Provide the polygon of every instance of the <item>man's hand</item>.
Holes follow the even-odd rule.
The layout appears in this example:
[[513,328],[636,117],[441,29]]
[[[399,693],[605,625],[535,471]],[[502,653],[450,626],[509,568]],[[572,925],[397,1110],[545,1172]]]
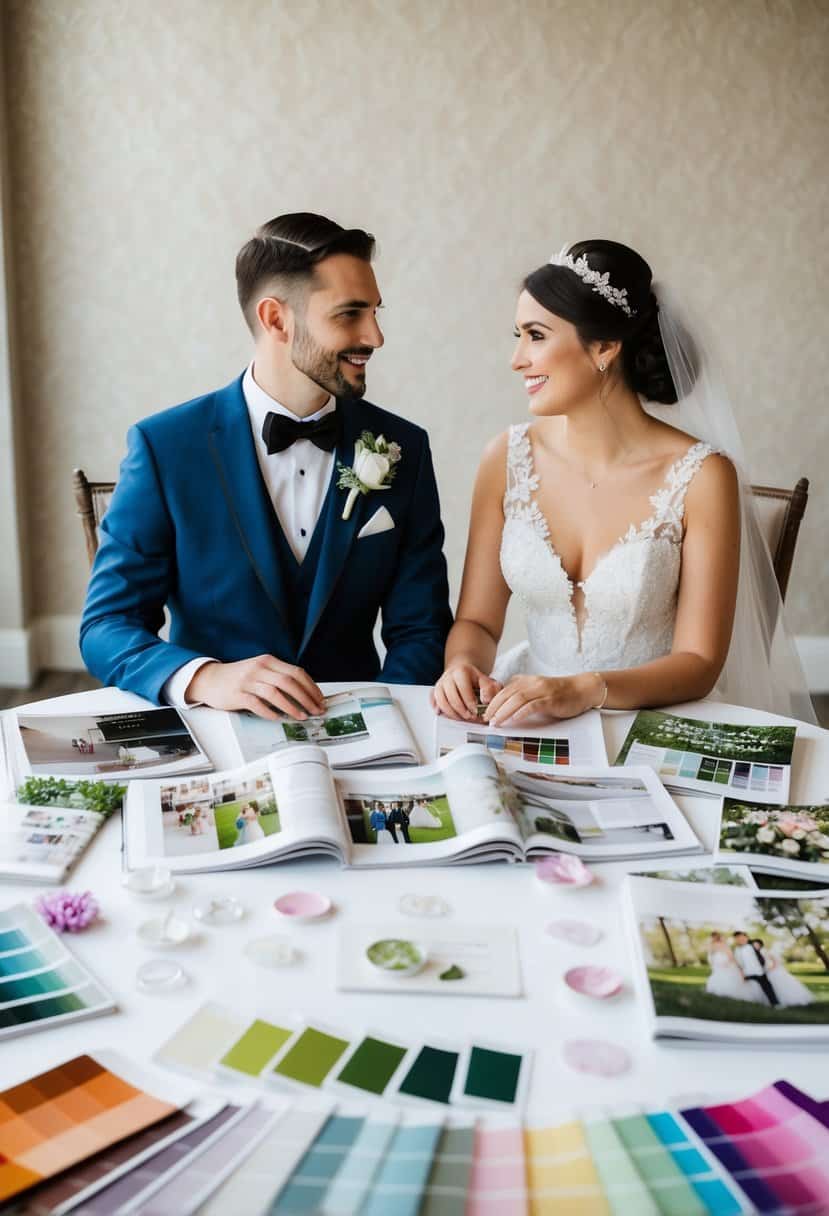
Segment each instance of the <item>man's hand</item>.
[[196,673],[187,688],[185,698],[189,702],[198,702],[222,710],[246,710],[263,718],[275,720],[282,712],[297,720],[323,713],[325,708],[323,693],[303,669],[268,655],[261,655],[254,658],[231,663],[210,662],[202,666]]

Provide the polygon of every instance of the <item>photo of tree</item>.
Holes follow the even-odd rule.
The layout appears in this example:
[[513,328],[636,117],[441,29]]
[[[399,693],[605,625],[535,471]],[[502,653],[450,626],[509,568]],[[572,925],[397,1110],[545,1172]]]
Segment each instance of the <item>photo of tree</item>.
[[795,736],[795,727],[743,725],[702,721],[656,711],[639,711],[636,716],[617,759],[616,764],[624,764],[631,747],[635,742],[645,746],[697,753],[734,761],[748,761],[761,764],[790,765]]

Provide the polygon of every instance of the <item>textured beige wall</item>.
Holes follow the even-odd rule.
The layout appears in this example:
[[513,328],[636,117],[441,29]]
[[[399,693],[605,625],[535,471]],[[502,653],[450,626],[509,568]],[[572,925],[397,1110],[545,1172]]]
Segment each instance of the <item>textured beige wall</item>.
[[829,6],[824,0],[343,0],[7,0],[4,6],[29,515],[35,614],[77,613],[85,587],[83,549],[68,487],[76,463],[98,478],[115,475],[130,421],[229,380],[247,359],[246,333],[236,308],[232,268],[236,249],[257,223],[283,210],[316,209],[377,232],[387,345],[371,367],[369,397],[425,424],[431,432],[442,492],[453,586],[458,587],[470,491],[479,452],[488,437],[525,413],[523,390],[508,368],[515,289],[520,276],[567,240],[598,235],[627,241],[712,320],[725,342],[723,356],[756,479],[784,485],[807,473],[814,487],[790,595],[796,631],[829,634],[826,535],[829,529],[826,306],[829,269],[826,145]]

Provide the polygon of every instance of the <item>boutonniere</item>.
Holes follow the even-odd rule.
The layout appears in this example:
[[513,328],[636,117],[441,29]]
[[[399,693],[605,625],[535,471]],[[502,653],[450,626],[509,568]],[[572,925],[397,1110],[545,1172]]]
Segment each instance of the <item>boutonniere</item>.
[[394,442],[388,442],[382,434],[375,438],[371,431],[364,431],[356,442],[353,466],[349,468],[339,462],[337,466],[339,473],[338,488],[349,491],[341,519],[348,521],[358,494],[366,494],[373,490],[388,489],[396,473],[402,453],[400,446]]

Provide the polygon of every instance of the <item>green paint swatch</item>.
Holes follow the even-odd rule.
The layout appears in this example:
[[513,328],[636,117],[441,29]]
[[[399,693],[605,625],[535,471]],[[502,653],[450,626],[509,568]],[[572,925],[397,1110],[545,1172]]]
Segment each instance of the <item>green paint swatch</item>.
[[409,1095],[447,1104],[449,1103],[452,1084],[460,1053],[424,1046],[420,1051],[399,1087],[399,1092]]
[[473,1046],[470,1053],[468,1069],[462,1092],[467,1096],[509,1103],[515,1103],[522,1061],[521,1054],[510,1053]]
[[220,1060],[221,1065],[253,1077],[259,1076],[265,1066],[276,1053],[292,1035],[293,1030],[256,1019]]
[[611,1120],[622,1143],[633,1161],[640,1176],[648,1187],[660,1211],[666,1216],[703,1216],[706,1208],[644,1115],[634,1115]]
[[367,1036],[360,1044],[337,1077],[337,1081],[374,1094],[382,1094],[393,1074],[406,1054],[406,1048],[373,1037]]
[[349,1042],[308,1026],[301,1034],[274,1068],[274,1073],[318,1088],[349,1046]]

